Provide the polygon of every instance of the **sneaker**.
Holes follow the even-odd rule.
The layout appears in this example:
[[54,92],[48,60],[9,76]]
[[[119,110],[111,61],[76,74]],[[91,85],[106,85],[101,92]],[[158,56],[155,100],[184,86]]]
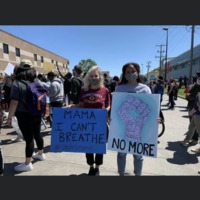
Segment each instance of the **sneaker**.
[[38,151],[36,154],[35,152],[32,156],[32,158],[43,161],[44,159],[45,161],[45,154],[44,153],[41,155],[39,155]]
[[180,141],[180,144],[185,147],[186,147],[190,144],[188,142],[184,141]]
[[22,137],[18,135],[16,138],[12,138],[11,141],[12,142],[22,142],[23,140],[23,138]]
[[94,167],[90,167],[88,174],[88,176],[94,176],[95,175],[95,171]]
[[99,176],[100,175],[100,171],[99,168],[95,168],[94,170],[94,174],[95,176]]
[[15,171],[20,172],[30,171],[34,168],[33,167],[32,163],[29,163],[27,166],[25,163],[22,163],[18,165],[14,168]]
[[191,140],[189,143],[190,145],[194,145],[198,144],[198,140]]
[[123,173],[119,173],[119,176],[131,176],[131,174],[127,172]]
[[195,153],[200,153],[200,146],[199,148],[193,149],[190,150]]

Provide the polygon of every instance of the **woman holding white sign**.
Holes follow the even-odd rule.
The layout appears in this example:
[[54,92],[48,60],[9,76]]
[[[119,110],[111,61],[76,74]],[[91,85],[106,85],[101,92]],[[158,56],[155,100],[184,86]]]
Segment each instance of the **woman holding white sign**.
[[[79,103],[77,104],[73,104],[66,106],[69,108],[89,108],[106,109],[108,112],[110,109],[110,95],[109,91],[104,85],[104,78],[103,78],[101,69],[97,66],[93,66],[87,73],[84,78],[84,85],[81,91],[79,98]],[[103,164],[103,154],[100,154],[86,153],[86,159],[87,163],[90,167],[88,175],[92,176],[96,176],[100,174],[99,167],[99,166]]]
[[[151,94],[151,89],[146,85],[141,83],[140,78],[140,68],[139,64],[131,62],[126,64],[122,67],[122,70],[121,81],[117,87],[116,86],[115,92],[119,92],[136,93]],[[125,175],[126,159],[127,153],[118,152],[117,156],[117,160],[118,172],[120,176],[124,176]],[[134,173],[137,177],[138,176],[142,175],[143,161],[143,156],[141,155],[133,155],[134,161],[133,160],[134,169]]]

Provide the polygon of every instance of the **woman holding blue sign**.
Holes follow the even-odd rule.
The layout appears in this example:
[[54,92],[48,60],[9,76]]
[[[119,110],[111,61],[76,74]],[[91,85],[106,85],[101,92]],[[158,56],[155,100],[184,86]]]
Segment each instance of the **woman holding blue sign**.
[[[140,68],[139,64],[131,62],[126,64],[122,67],[122,72],[121,81],[117,87],[116,86],[115,92],[119,92],[136,93],[151,94],[151,89],[146,85],[141,83],[140,78]],[[117,160],[118,172],[120,176],[124,176],[125,175],[126,159],[127,153],[118,152],[117,156]],[[134,159],[133,163],[134,167],[134,173],[136,176],[140,176],[142,174],[143,162],[143,156],[141,155],[133,155]]]
[[[97,66],[93,66],[87,73],[84,78],[84,85],[81,91],[79,98],[79,103],[77,104],[72,104],[66,107],[71,108],[89,108],[106,109],[108,113],[110,109],[110,95],[109,91],[104,85],[104,78],[103,78],[101,69]],[[99,175],[100,171],[99,170],[99,166],[103,164],[103,154],[100,154],[86,153],[86,159],[87,163],[90,167],[88,175],[92,176],[96,176]]]

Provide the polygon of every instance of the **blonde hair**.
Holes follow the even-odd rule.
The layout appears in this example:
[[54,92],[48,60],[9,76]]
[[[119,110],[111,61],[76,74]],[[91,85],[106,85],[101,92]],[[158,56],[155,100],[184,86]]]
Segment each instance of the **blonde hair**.
[[99,88],[100,86],[100,88],[104,87],[104,80],[102,72],[100,67],[98,66],[93,66],[93,68],[92,66],[86,74],[84,78],[84,90],[89,90],[91,86],[89,81],[90,77],[90,75],[92,72],[97,71],[100,78]]

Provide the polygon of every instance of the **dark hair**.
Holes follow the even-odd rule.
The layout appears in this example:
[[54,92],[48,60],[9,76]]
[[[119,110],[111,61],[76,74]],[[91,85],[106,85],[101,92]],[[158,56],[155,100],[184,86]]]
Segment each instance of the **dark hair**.
[[36,72],[35,68],[31,68],[27,70],[28,69],[23,69],[18,67],[16,70],[16,79],[19,80],[26,80],[32,82],[33,82],[36,77]]
[[114,76],[112,80],[119,81],[120,80],[118,76]]
[[72,77],[72,73],[70,72],[68,72],[65,76],[69,79]]
[[137,82],[141,82],[140,77],[140,67],[138,63],[132,62],[128,62],[130,63],[126,63],[122,68],[122,72],[120,84],[124,84],[128,83],[128,82],[125,77],[126,68],[132,65],[133,66],[134,66],[138,74],[138,77]]
[[81,66],[77,65],[75,65],[73,70],[75,70],[78,74],[79,76],[82,72],[83,71]]
[[45,74],[38,74],[37,78],[41,81],[43,82],[47,82],[47,80],[45,76],[43,75]]
[[53,72],[51,70],[50,72],[48,72],[47,76],[49,80],[50,78],[51,80],[57,75]]

